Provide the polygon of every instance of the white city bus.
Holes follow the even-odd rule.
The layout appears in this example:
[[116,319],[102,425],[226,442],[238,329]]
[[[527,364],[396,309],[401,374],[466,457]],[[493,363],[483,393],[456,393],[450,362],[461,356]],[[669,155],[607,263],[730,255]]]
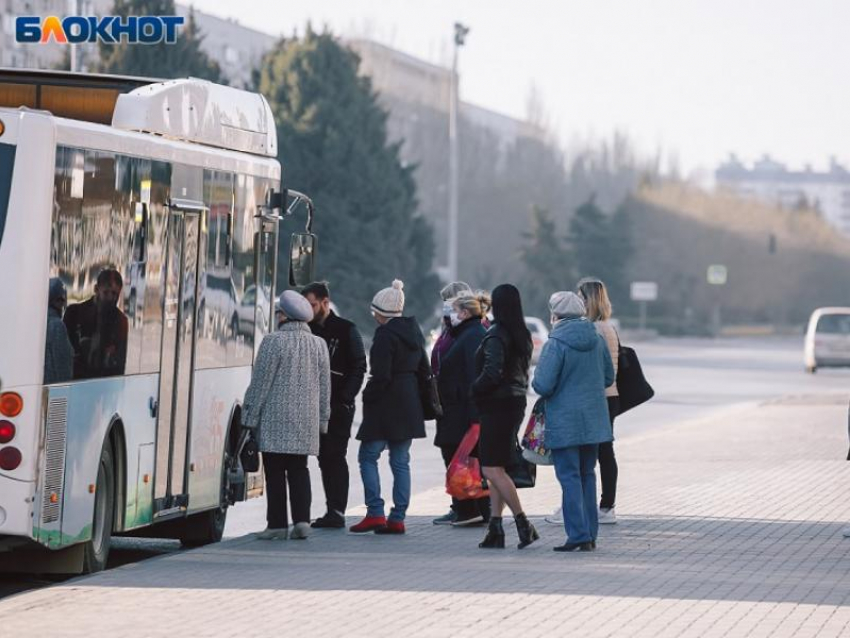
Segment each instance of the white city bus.
[[[220,540],[228,505],[263,489],[259,475],[245,476],[238,458],[241,401],[250,378],[254,354],[271,323],[281,202],[276,132],[270,107],[261,95],[192,79],[149,83],[104,77],[0,71],[0,136],[0,509],[0,567],[65,572],[102,570],[113,533],[174,537],[192,545]],[[300,284],[311,275],[314,243],[311,204],[306,233],[293,233],[289,284]],[[61,291],[64,283],[67,310],[56,293],[48,305],[49,290]]]

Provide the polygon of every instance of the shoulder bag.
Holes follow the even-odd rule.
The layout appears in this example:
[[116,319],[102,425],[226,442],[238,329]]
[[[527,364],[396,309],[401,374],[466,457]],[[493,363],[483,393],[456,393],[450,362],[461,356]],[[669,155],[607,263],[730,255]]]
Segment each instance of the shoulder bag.
[[437,384],[437,380],[433,372],[425,350],[423,348],[421,361],[417,375],[419,386],[419,392],[425,420],[434,420],[442,417],[443,411],[439,395]]
[[619,395],[619,415],[649,400],[655,395],[654,390],[645,377],[636,353],[634,349],[621,344],[618,333],[618,368],[616,382]]

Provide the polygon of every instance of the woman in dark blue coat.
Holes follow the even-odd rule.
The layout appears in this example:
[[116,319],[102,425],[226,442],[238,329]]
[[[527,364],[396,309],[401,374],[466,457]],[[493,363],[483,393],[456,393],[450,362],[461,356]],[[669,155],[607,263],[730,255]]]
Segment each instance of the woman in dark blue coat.
[[[479,421],[477,409],[471,397],[471,388],[476,377],[475,354],[483,339],[486,332],[481,320],[490,304],[489,296],[482,294],[463,293],[451,301],[450,328],[451,345],[441,358],[441,365],[438,377],[438,388],[443,409],[443,416],[437,420],[435,443],[441,450],[447,468],[471,424]],[[434,524],[464,526],[482,523],[489,519],[489,498],[471,500],[458,500],[453,498],[450,512],[434,520]]]

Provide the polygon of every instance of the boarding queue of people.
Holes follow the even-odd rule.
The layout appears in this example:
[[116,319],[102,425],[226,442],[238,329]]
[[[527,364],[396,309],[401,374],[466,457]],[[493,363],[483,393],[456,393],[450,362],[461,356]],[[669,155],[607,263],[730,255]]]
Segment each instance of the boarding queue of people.
[[[616,377],[618,338],[610,322],[611,306],[603,281],[583,278],[574,291],[555,291],[549,302],[552,331],[531,378],[532,339],[525,323],[520,290],[506,283],[487,293],[455,281],[439,291],[443,304],[441,330],[429,357],[418,321],[405,313],[404,283],[398,280],[375,294],[370,307],[376,326],[368,356],[356,325],[333,312],[329,284],[320,281],[282,294],[276,306],[276,332],[266,336],[261,344],[243,406],[244,424],[255,429],[267,481],[267,529],[258,536],[265,540],[306,539],[313,528],[345,528],[350,474],[346,459],[355,413],[355,398],[362,392],[363,416],[356,433],[358,462],[367,514],[348,528],[352,534],[405,534],[405,519],[411,496],[411,443],[426,436],[425,392],[434,383],[442,408],[436,419],[435,441],[447,468],[473,424],[481,429],[472,455],[477,458],[490,496],[451,500],[447,513],[433,520],[434,525],[487,527],[479,546],[483,549],[505,548],[504,508],[511,512],[519,550],[539,540],[541,534],[527,516],[509,468],[516,460],[518,435],[525,418],[530,385],[544,404],[546,441],[563,495],[560,508],[546,520],[563,526],[567,538],[555,551],[594,551],[599,523],[613,523],[618,470],[613,449],[613,424],[618,407]],[[307,456],[317,456],[325,495],[325,513],[310,523],[311,492]],[[392,474],[392,489],[383,491],[378,468],[385,451]],[[601,501],[597,501],[596,464],[602,475]]]

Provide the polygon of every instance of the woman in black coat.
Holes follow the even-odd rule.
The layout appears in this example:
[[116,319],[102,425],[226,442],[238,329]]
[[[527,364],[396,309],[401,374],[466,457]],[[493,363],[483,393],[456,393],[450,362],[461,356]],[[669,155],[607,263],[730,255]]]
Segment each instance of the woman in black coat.
[[[490,304],[489,295],[463,293],[451,301],[452,306],[450,335],[452,340],[450,347],[442,356],[438,379],[438,389],[443,409],[443,416],[437,420],[435,443],[440,449],[447,469],[471,423],[479,423],[478,412],[471,396],[471,387],[476,377],[475,354],[487,332],[480,322]],[[433,520],[434,525],[450,524],[460,526],[474,525],[489,520],[489,498],[471,500],[458,500],[453,498],[450,513]]]
[[525,414],[528,375],[532,350],[532,340],[525,323],[519,291],[511,284],[503,284],[494,289],[492,296],[493,322],[476,354],[476,368],[478,375],[472,387],[473,395],[480,415],[481,433],[479,444],[479,456],[483,473],[489,484],[491,507],[491,515],[488,533],[478,547],[487,548],[504,548],[505,537],[502,522],[502,512],[506,503],[513,513],[519,537],[518,549],[522,549],[540,537],[524,513],[515,487],[505,468],[511,464],[517,444],[517,432]]
[[[426,437],[419,381],[422,370],[429,367],[424,347],[425,339],[414,317],[402,317],[404,304],[403,283],[396,279],[392,286],[379,292],[372,301],[372,313],[378,323],[370,352],[370,377],[363,391],[363,419],[356,438],[361,441],[358,457],[367,510],[367,517],[349,529],[354,533],[404,534],[404,521],[410,498],[411,487],[409,450],[413,439]],[[389,460],[393,475],[393,507],[387,519],[385,513],[377,462],[385,449],[389,449]]]

